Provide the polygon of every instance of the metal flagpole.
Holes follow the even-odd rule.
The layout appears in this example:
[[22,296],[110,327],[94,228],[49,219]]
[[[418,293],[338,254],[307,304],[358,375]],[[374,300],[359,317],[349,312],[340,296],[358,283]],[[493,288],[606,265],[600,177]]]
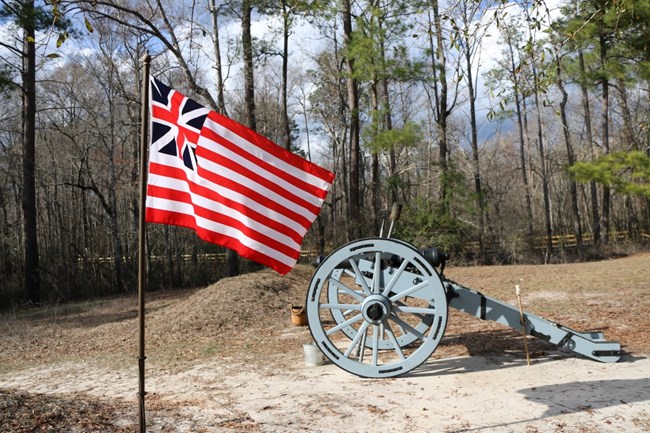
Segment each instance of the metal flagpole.
[[139,433],[146,433],[145,410],[145,337],[145,290],[146,272],[145,249],[145,235],[146,187],[147,155],[149,128],[149,80],[151,56],[147,53],[143,58],[142,94],[140,143],[141,147],[140,156],[140,191],[138,245],[138,300],[139,322],[139,353],[138,357],[139,375]]

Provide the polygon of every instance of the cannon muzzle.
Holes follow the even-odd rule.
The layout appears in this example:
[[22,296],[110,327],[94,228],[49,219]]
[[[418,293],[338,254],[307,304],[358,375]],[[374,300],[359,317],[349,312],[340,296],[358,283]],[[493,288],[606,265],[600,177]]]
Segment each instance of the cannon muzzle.
[[443,252],[439,249],[434,247],[427,248],[421,249],[419,251],[422,256],[434,267],[445,266],[447,260],[451,258],[450,254]]
[[[442,272],[446,264],[446,261],[450,259],[450,255],[441,251],[437,248],[433,247],[418,249],[418,253],[432,266],[435,268],[440,267]],[[390,266],[395,267],[399,267],[402,263],[403,258],[395,254],[390,257],[389,262]]]

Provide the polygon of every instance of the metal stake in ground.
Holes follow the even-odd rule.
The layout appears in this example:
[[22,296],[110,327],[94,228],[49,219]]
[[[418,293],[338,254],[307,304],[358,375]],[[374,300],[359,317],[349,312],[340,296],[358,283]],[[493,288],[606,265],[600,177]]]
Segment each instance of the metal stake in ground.
[[530,358],[527,341],[526,323],[526,319],[524,314],[521,296],[521,293],[519,284],[516,284],[516,295],[518,299],[519,308],[520,312],[520,321],[522,328],[522,333],[524,340],[525,352],[527,361],[527,365],[530,366],[531,364]]

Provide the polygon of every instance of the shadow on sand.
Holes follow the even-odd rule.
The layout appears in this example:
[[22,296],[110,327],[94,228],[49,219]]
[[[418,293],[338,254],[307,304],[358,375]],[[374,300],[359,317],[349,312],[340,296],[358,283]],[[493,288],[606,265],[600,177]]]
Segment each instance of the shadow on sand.
[[[539,416],[500,424],[453,430],[455,432],[488,431],[506,429],[515,431],[527,423],[568,414],[592,411],[617,406],[650,401],[650,379],[646,378],[622,379],[583,380],[519,389],[517,393],[522,394],[524,399],[538,405],[546,406],[544,413]],[[428,361],[410,374],[411,377],[434,375],[459,374],[494,370],[522,366],[526,364],[525,359],[516,359],[511,356],[477,356],[432,360]],[[646,358],[625,354],[618,363],[633,363]],[[534,363],[547,362],[572,356],[560,354],[551,358],[535,359]]]

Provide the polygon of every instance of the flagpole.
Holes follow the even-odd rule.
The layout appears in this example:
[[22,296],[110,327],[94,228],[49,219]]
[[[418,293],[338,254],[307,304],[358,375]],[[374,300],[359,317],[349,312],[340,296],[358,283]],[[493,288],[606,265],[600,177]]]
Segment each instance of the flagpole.
[[149,80],[151,56],[147,53],[142,59],[143,63],[142,88],[140,141],[140,190],[138,244],[138,300],[139,322],[139,352],[138,356],[139,378],[139,433],[146,433],[145,406],[145,362],[146,358],[145,353],[145,286],[146,276],[145,243],[146,180],[147,162],[147,149],[149,130]]

